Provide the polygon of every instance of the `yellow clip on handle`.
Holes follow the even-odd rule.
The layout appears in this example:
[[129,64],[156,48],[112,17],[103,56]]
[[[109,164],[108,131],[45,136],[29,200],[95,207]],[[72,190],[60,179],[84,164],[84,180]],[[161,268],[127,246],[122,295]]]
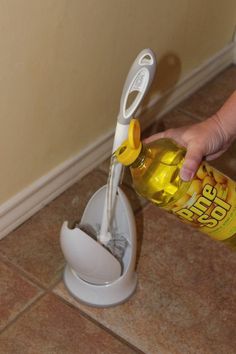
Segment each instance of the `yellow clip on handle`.
[[132,119],[130,122],[128,134],[128,141],[131,148],[136,149],[139,147],[140,143],[140,139],[141,133],[140,124],[138,120],[136,119]]
[[140,139],[141,133],[140,124],[138,120],[133,118],[130,122],[128,134],[128,139],[116,150],[115,154],[118,161],[122,164],[126,166],[131,165],[137,158],[138,157],[141,150],[142,146]]

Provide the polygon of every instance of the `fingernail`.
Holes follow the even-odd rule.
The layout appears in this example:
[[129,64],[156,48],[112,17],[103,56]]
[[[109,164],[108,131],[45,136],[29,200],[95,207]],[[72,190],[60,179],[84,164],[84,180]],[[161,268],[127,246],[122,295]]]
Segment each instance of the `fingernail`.
[[180,172],[180,176],[183,181],[188,181],[192,179],[194,175],[194,173],[190,170],[183,167]]

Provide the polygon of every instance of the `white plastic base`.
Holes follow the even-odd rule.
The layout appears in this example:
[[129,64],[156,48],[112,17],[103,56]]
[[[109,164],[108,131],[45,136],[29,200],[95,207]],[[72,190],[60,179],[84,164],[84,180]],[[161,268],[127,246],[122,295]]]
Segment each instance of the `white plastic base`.
[[[67,222],[64,222],[61,229],[61,247],[67,263],[64,275],[64,282],[70,293],[77,299],[90,305],[103,307],[112,306],[123,302],[129,298],[135,290],[137,283],[137,274],[135,273],[136,255],[136,228],[134,216],[131,207],[127,198],[123,191],[118,187],[113,219],[112,228],[125,237],[127,241],[127,245],[121,262],[118,262],[114,256],[98,242],[93,239],[78,227],[70,229]],[[93,196],[88,203],[81,220],[82,224],[91,226],[96,229],[96,227],[102,219],[103,207],[105,200],[107,186],[102,186]]]
[[104,285],[95,285],[87,282],[83,280],[67,265],[64,272],[64,282],[70,294],[78,300],[91,306],[102,307],[107,307],[116,305],[122,303],[128,299],[134,292],[136,288],[137,284],[137,275],[134,271],[130,277],[124,276],[120,277],[117,281]]

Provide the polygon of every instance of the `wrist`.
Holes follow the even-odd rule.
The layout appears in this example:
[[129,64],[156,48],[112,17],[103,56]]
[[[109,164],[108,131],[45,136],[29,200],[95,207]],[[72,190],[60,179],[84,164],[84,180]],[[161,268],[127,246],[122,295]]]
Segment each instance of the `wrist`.
[[222,146],[228,144],[229,141],[231,141],[231,138],[228,133],[225,129],[224,124],[223,125],[220,117],[219,117],[217,113],[207,119],[201,123],[204,128],[207,132],[207,134],[208,134],[218,141],[219,141]]
[[215,115],[212,116],[212,118],[218,125],[219,128],[222,132],[224,134],[225,142],[230,142],[236,138],[236,91],[234,91],[234,92],[228,99],[221,108],[217,111]]

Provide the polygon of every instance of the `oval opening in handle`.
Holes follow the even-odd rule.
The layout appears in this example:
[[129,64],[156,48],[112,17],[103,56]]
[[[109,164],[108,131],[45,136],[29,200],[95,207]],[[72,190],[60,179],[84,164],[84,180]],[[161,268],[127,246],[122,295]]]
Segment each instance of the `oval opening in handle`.
[[153,57],[149,54],[144,54],[139,60],[139,64],[142,65],[151,65],[155,62],[154,61]]

